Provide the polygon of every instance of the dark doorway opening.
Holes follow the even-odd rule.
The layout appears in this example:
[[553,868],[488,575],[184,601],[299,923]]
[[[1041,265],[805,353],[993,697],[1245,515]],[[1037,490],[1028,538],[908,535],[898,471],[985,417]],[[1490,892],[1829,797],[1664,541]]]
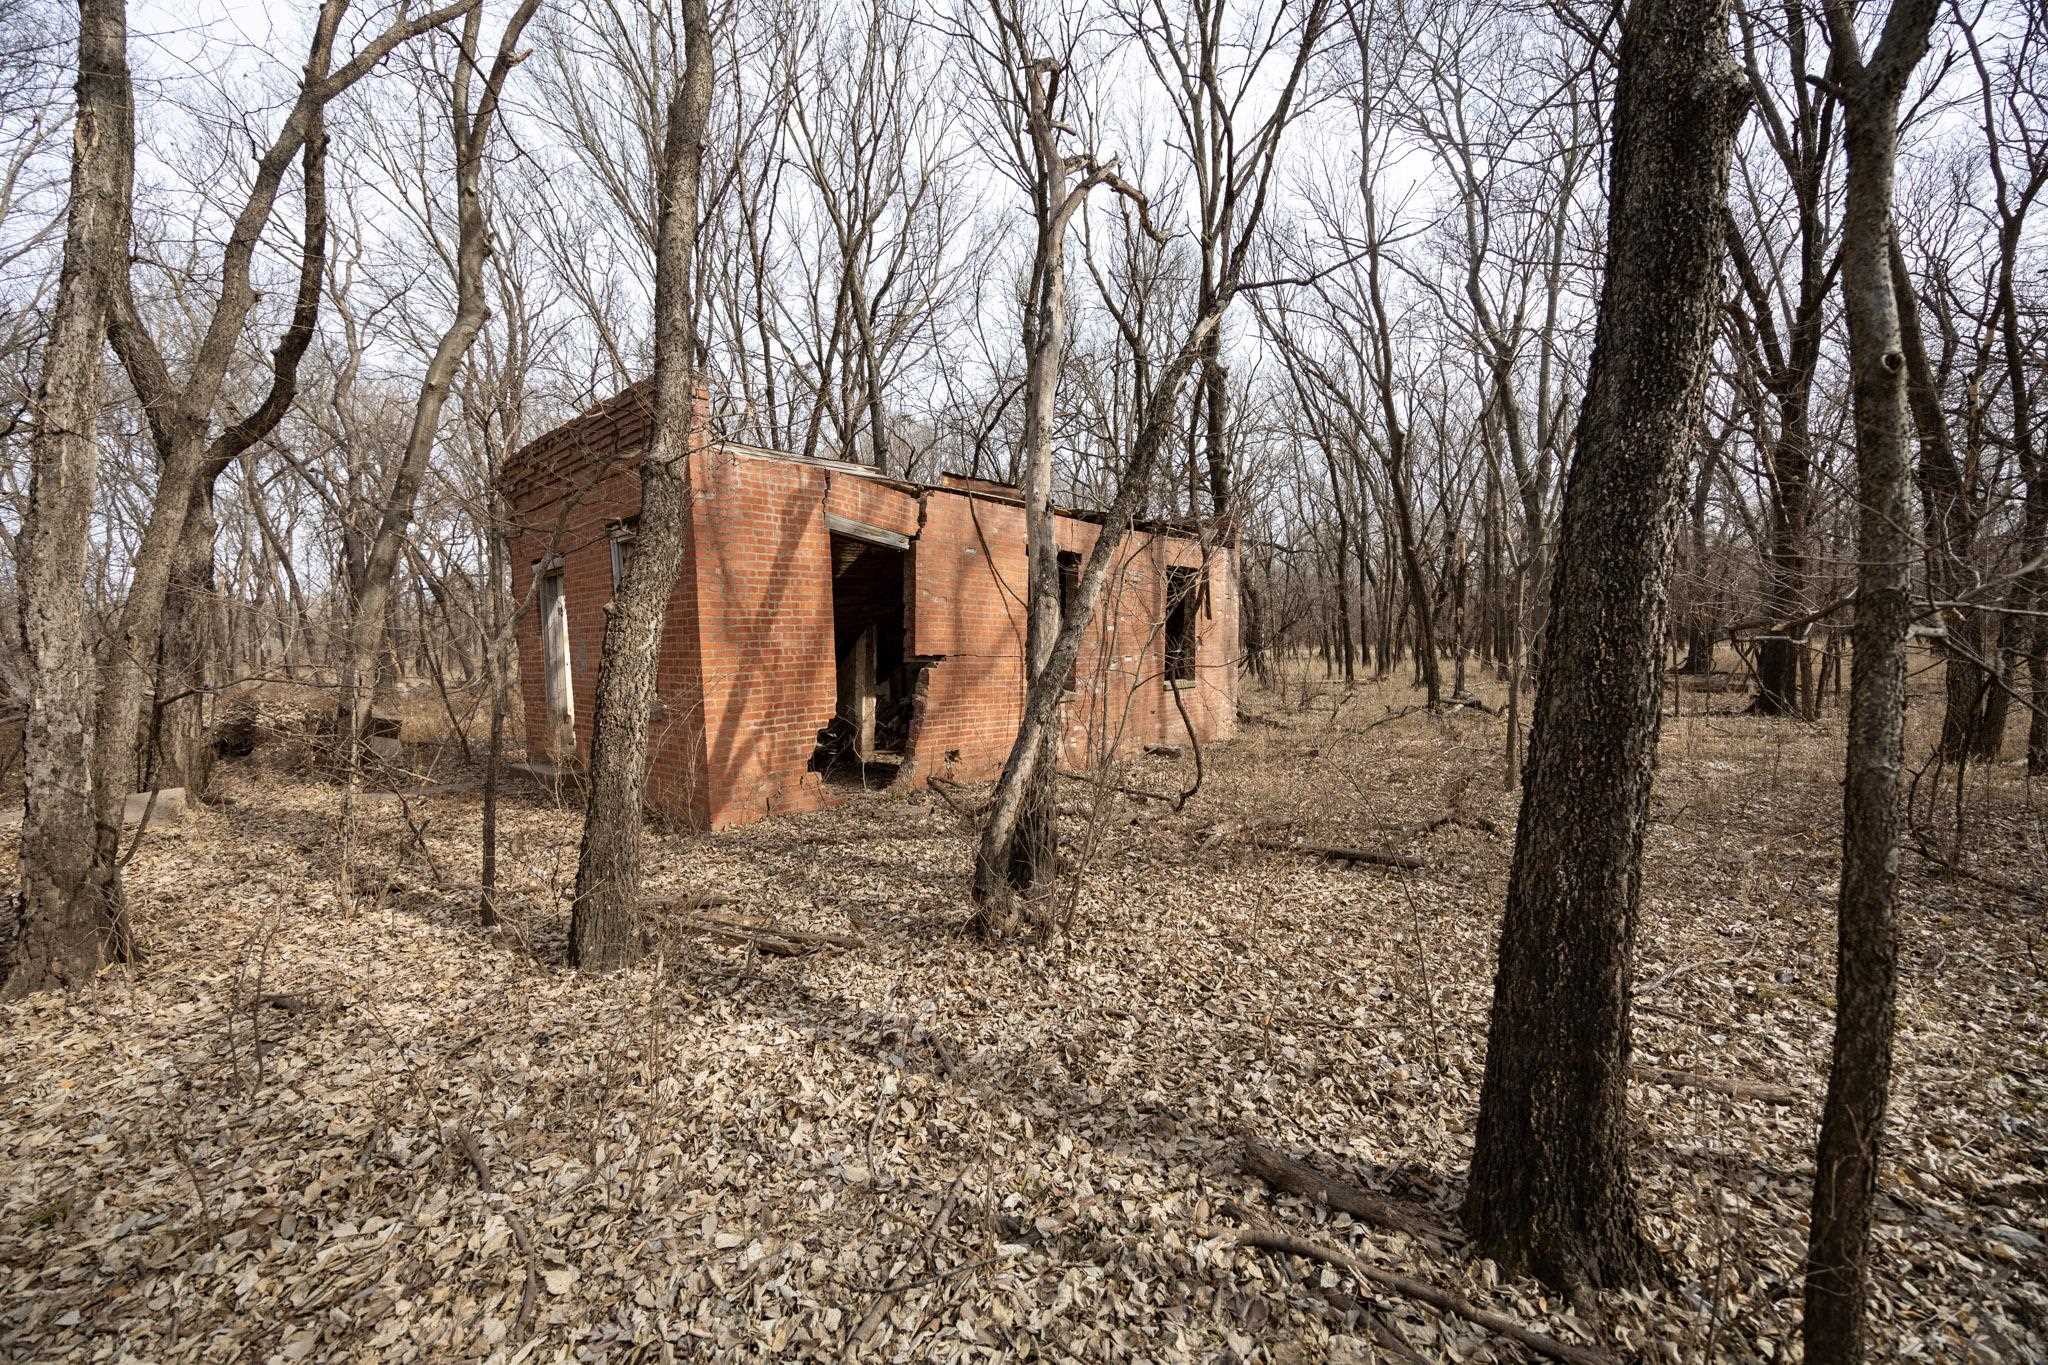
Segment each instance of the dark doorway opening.
[[913,670],[906,668],[908,549],[835,532],[830,535],[837,700],[835,716],[821,733],[811,766],[830,781],[872,787],[889,785],[901,761],[909,724]]
[[1194,682],[1197,643],[1196,628],[1200,575],[1194,568],[1168,567],[1165,572],[1167,607],[1164,634],[1164,679],[1168,685]]

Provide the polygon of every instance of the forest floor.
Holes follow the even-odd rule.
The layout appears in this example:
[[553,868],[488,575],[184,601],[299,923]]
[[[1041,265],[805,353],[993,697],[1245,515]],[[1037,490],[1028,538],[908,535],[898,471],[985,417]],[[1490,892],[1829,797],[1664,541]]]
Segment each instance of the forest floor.
[[[501,858],[511,924],[487,936],[473,922],[480,807],[475,791],[368,805],[345,840],[337,787],[291,771],[288,743],[222,769],[216,803],[143,840],[127,875],[146,958],[79,994],[0,1007],[0,1352],[19,1359],[591,1359],[1514,1360],[1528,1357],[1483,1328],[1318,1264],[1238,1245],[1232,1234],[1250,1214],[1568,1341],[1634,1360],[1796,1360],[1799,1272],[1829,1044],[1841,728],[1713,713],[1667,720],[1644,871],[1639,967],[1636,1167],[1648,1232],[1669,1258],[1668,1284],[1569,1304],[1446,1245],[1274,1193],[1240,1169],[1250,1137],[1454,1225],[1477,1095],[1515,800],[1502,791],[1502,720],[1471,710],[1416,714],[1406,685],[1341,686],[1307,677],[1246,700],[1257,721],[1206,754],[1206,780],[1184,810],[1072,788],[1063,822],[1086,881],[1065,932],[1040,945],[992,949],[962,935],[971,829],[947,801],[883,796],[710,838],[651,837],[647,894],[730,896],[720,916],[851,936],[859,944],[781,958],[706,939],[672,940],[644,966],[596,979],[560,967],[579,815],[531,791],[506,804]],[[2013,1360],[2048,1356],[2048,956],[2039,901],[1949,876],[1909,851],[1897,1075],[1878,1223],[1873,1338],[1883,1358]],[[1963,799],[1975,872],[2024,887],[2048,884],[2043,797],[2011,762],[1972,776]],[[1371,845],[1419,855],[1414,873],[1254,847],[1253,835]],[[1193,771],[1190,757],[1135,762],[1125,784],[1171,790]],[[1936,677],[1921,676],[1915,753],[1925,753]],[[1686,693],[1680,706],[1734,709],[1741,696]]]

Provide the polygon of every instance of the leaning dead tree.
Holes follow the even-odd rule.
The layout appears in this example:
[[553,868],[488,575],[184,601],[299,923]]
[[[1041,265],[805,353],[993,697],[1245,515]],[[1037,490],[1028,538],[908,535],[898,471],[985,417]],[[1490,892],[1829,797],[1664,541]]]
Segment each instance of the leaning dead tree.
[[638,464],[641,499],[635,542],[606,618],[593,718],[585,821],[579,851],[569,949],[571,965],[595,971],[630,963],[641,949],[636,905],[650,716],[655,693],[666,605],[680,569],[689,503],[689,463],[702,428],[696,417],[698,358],[695,273],[701,176],[713,88],[710,22],[704,0],[682,0],[682,61],[670,91],[659,176],[655,266],[652,437]]
[[[1126,532],[1144,505],[1160,458],[1182,427],[1181,388],[1242,288],[1285,132],[1293,120],[1309,64],[1325,33],[1329,0],[1310,0],[1293,20],[1284,76],[1267,114],[1231,138],[1221,163],[1193,163],[1198,196],[1217,195],[1219,205],[1202,218],[1231,226],[1217,257],[1213,288],[1205,290],[1179,343],[1160,364],[1137,367],[1148,379],[1133,399],[1139,418],[1111,500],[1063,612],[1055,544],[1052,539],[1051,470],[1027,475],[1025,490],[1030,541],[1028,684],[1018,733],[997,783],[977,850],[972,889],[979,906],[976,929],[998,937],[1037,919],[1033,906],[1051,886],[1057,858],[1051,807],[1064,696],[1083,638]],[[1039,169],[1033,203],[1056,207],[1044,169],[1063,167],[1066,175],[1095,173],[1111,184],[1112,168],[1061,162],[1050,104],[1034,108],[1033,82],[1055,75],[1029,48],[1026,28],[998,5],[999,55],[1022,104],[1021,128],[1034,149],[1025,163]],[[1176,88],[1216,109],[1245,107],[1223,62],[1204,62],[1198,81]],[[1145,356],[1150,346],[1136,306],[1120,306],[1105,288],[1103,302],[1132,356]],[[1133,228],[1158,241],[1143,195],[1117,182]],[[1027,402],[1042,405],[1034,432],[1050,425],[1055,373],[1046,375],[1042,392],[1027,385]],[[1042,317],[1057,318],[1057,295],[1047,294],[1035,259],[1031,302],[1046,307]],[[1261,78],[1257,65],[1233,74],[1247,86]]]
[[[1067,239],[1072,223],[1093,192],[1102,187],[1126,196],[1144,213],[1144,196],[1117,173],[1116,162],[1090,150],[1068,151],[1073,115],[1068,107],[1071,49],[1061,57],[1047,55],[1047,42],[1027,25],[1023,8],[1012,0],[991,0],[987,34],[963,26],[963,38],[980,46],[991,99],[1005,111],[1001,123],[1010,140],[1010,169],[1030,200],[1034,237],[1021,326],[1025,361],[1022,432],[1016,465],[1024,502],[1027,550],[1025,677],[1033,684],[1045,673],[1062,623],[1056,521],[1052,500],[1055,402],[1068,342]],[[1059,736],[1053,729],[1034,731],[1034,750],[1022,763],[1036,778],[1008,788],[1000,783],[972,883],[977,900],[987,902],[1004,885],[1027,894],[1049,881],[1055,854],[1053,793]],[[1004,776],[1021,762],[1014,754]]]
[[1747,88],[1728,54],[1724,0],[1636,0],[1622,23],[1608,226],[1608,253],[1593,358],[1564,499],[1563,519],[1489,1027],[1486,1067],[1464,1215],[1479,1254],[1566,1288],[1638,1282],[1654,1257],[1640,1230],[1629,1156],[1628,1087],[1633,950],[1642,851],[1658,732],[1668,577],[1678,506],[1701,434],[1704,388],[1720,289],[1723,213],[1733,141],[1747,104]]
[[472,8],[464,19],[449,79],[447,115],[452,145],[457,230],[454,251],[455,307],[422,378],[400,463],[389,484],[370,544],[357,569],[350,596],[354,607],[340,673],[339,707],[345,722],[348,764],[356,766],[372,706],[377,655],[384,645],[393,579],[441,428],[442,415],[462,362],[484,324],[486,312],[486,268],[492,249],[483,185],[485,161],[505,84],[522,57],[518,43],[542,0],[523,0],[507,21],[487,72],[479,65],[483,5]]

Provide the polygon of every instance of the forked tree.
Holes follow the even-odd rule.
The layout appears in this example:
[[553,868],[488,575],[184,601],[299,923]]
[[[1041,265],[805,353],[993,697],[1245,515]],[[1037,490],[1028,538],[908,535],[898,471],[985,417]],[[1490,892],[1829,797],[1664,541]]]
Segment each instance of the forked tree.
[[[1065,218],[1058,210],[1099,183],[1117,188],[1135,221],[1130,226],[1163,247],[1142,195],[1116,177],[1113,165],[1061,151],[1050,79],[1061,78],[1057,67],[1035,53],[1031,37],[1010,0],[992,0],[999,42],[993,54],[1017,102],[1018,158],[1041,225],[1027,305],[1026,361],[1047,367],[1027,375],[1024,463],[1029,568],[1026,694],[1018,732],[994,790],[976,854],[972,885],[979,933],[998,937],[1038,916],[1016,912],[1049,889],[1057,859],[1052,814],[1063,697],[1088,626],[1126,531],[1142,507],[1163,450],[1185,429],[1180,392],[1245,283],[1245,271],[1266,208],[1283,135],[1296,116],[1306,75],[1327,27],[1331,0],[1278,7],[1272,28],[1285,39],[1234,72],[1220,54],[1222,30],[1203,25],[1201,42],[1214,44],[1196,79],[1169,92],[1237,115],[1246,108],[1246,93],[1266,77],[1268,53],[1285,63],[1285,75],[1263,117],[1219,135],[1224,153],[1212,161],[1196,155],[1190,164],[1202,221],[1229,225],[1216,251],[1213,286],[1204,289],[1178,343],[1159,364],[1135,368],[1146,377],[1132,398],[1139,416],[1101,525],[1063,609],[1051,501],[1050,431],[1058,372],[1057,351],[1040,357],[1047,332],[1063,329]],[[1132,356],[1149,354],[1140,308],[1118,304],[1105,289],[1104,304]]]
[[456,234],[453,255],[455,308],[424,372],[399,465],[387,489],[368,548],[355,570],[349,598],[354,605],[340,678],[340,706],[345,724],[349,765],[356,766],[371,710],[377,655],[384,646],[394,576],[441,428],[442,414],[462,363],[486,319],[486,267],[493,249],[484,196],[485,160],[506,82],[521,59],[518,43],[542,0],[522,0],[501,31],[496,53],[485,70],[480,49],[483,5],[470,9],[460,33],[449,78],[447,116],[453,151]]
[[[1117,173],[1115,162],[1090,149],[1073,149],[1071,46],[1059,55],[1016,0],[991,0],[987,28],[963,21],[960,41],[976,44],[985,85],[1009,144],[1007,170],[1026,192],[1032,212],[1032,257],[1023,299],[1022,335],[1025,363],[1022,397],[1022,432],[1016,465],[1024,503],[1027,560],[1025,677],[1035,682],[1047,669],[1062,622],[1053,491],[1055,401],[1067,347],[1069,323],[1067,241],[1072,222],[1098,188],[1125,195],[1144,212],[1144,196]],[[1049,882],[1054,861],[1053,782],[1058,736],[1052,728],[1039,728],[1028,758],[1013,753],[982,840],[972,883],[986,933],[1006,917],[993,905],[1006,888],[1031,896]],[[1024,774],[1021,782],[1008,780],[1012,769]]]
[[1747,88],[1727,51],[1725,0],[1636,0],[1622,21],[1604,282],[1590,372],[1569,477],[1490,1019],[1486,1068],[1464,1214],[1478,1253],[1559,1287],[1608,1286],[1643,1279],[1654,1256],[1640,1229],[1629,1155],[1630,998],[1641,857],[1658,733],[1669,568],[1679,504],[1701,435],[1706,368],[1719,301],[1725,199],[1733,140],[1747,105]]
[[[76,186],[90,234],[67,238],[66,252],[91,251],[112,264],[77,276],[100,289],[96,315],[140,402],[157,460],[139,541],[129,560],[126,588],[94,671],[81,639],[50,654],[62,685],[40,697],[38,723],[56,750],[30,749],[23,885],[7,989],[13,993],[82,982],[81,969],[127,956],[130,947],[119,865],[122,817],[146,717],[152,731],[167,724],[175,706],[202,700],[209,688],[195,651],[196,627],[165,626],[174,574],[199,564],[198,587],[211,580],[213,481],[275,429],[294,399],[298,366],[316,326],[326,242],[325,110],[402,44],[465,13],[479,0],[463,0],[415,15],[403,12],[351,54],[339,42],[351,0],[323,0],[296,93],[267,145],[263,145],[214,270],[218,284],[196,340],[181,357],[143,313],[132,278],[137,134],[123,0],[86,0],[81,6],[81,129],[93,139],[79,147],[88,178]],[[85,578],[59,571],[84,562],[95,480],[76,464],[42,485],[31,579],[28,636],[85,617]],[[230,414],[228,385],[259,297],[253,264],[295,161],[303,167],[303,219],[289,319],[270,354],[265,387],[247,407]],[[98,352],[86,357],[80,337],[70,333],[45,380],[63,393],[67,436],[41,448],[52,461],[76,462],[85,452],[73,442],[98,408]],[[82,735],[90,735],[88,761],[81,771],[74,759]],[[82,790],[91,819],[73,821]],[[40,824],[39,807],[55,821],[63,811],[64,827]]]

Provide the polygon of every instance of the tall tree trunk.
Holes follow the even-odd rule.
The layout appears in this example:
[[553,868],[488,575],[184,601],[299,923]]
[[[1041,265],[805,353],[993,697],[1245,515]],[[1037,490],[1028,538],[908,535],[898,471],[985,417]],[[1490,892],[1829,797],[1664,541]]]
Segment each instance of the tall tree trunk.
[[28,508],[19,543],[17,601],[28,694],[24,742],[25,813],[21,831],[20,888],[9,942],[0,942],[0,998],[84,985],[104,965],[127,955],[128,936],[119,898],[94,874],[98,805],[94,796],[91,724],[95,680],[86,598],[88,540],[95,493],[107,290],[100,273],[126,261],[118,150],[121,127],[132,117],[127,70],[125,8],[118,0],[84,0],[80,8],[77,99],[64,254],[35,403]]
[[[24,839],[24,883],[45,884],[77,905],[94,902],[114,953],[127,951],[119,864],[122,807],[134,767],[143,708],[161,641],[165,600],[194,494],[274,428],[295,395],[296,370],[317,321],[325,237],[323,109],[404,42],[452,18],[475,0],[415,15],[403,14],[337,69],[332,63],[337,33],[348,8],[344,0],[324,0],[296,99],[256,163],[246,199],[227,238],[219,264],[220,298],[178,377],[143,321],[128,272],[137,141],[122,0],[81,0],[80,162],[89,169],[75,187],[91,205],[92,237],[77,244],[99,252],[90,283],[100,289],[99,319],[140,400],[158,457],[156,485],[105,649],[90,727],[80,715],[53,714],[77,703],[79,692],[45,693],[43,722],[66,737],[84,733],[90,746],[91,856],[82,870],[73,857],[77,835],[49,848],[53,861],[31,869],[47,848],[33,838]],[[302,157],[305,177],[304,219],[298,288],[289,325],[271,354],[271,385],[260,403],[215,434],[223,386],[257,297],[251,266],[287,170]],[[67,477],[66,509],[50,521],[49,565],[82,561],[82,552],[56,543],[55,530],[84,535],[85,519],[72,522],[68,503],[81,484]],[[61,359],[68,369],[84,342],[74,335]],[[58,386],[68,401],[81,376],[69,372]],[[51,599],[51,610],[63,615],[66,587]]]
[[[1971,560],[1978,519],[1977,502],[1958,462],[1942,407],[1940,390],[1920,326],[1917,298],[1901,247],[1894,237],[1886,242],[1888,279],[1892,290],[1907,403],[1919,449],[1917,473],[1926,530],[1927,583],[1933,597],[1954,602],[1967,596],[1973,575]],[[1988,660],[1990,637],[1984,612],[1970,605],[1943,609],[1945,702],[1938,752],[1951,761],[1967,760],[1977,739],[1991,679],[1984,666]]]
[[1805,1280],[1804,1345],[1810,1365],[1842,1365],[1862,1360],[1870,1226],[1880,1143],[1888,1104],[1896,988],[1898,850],[1907,632],[1912,616],[1908,378],[1889,256],[1897,122],[1906,83],[1925,50],[1939,0],[1896,0],[1868,65],[1861,59],[1852,0],[1829,0],[1827,14],[1833,46],[1830,72],[1843,94],[1848,159],[1842,277],[1849,336],[1858,490],[1857,587],[1843,800],[1843,858],[1839,900],[1835,1030],[1828,1089],[1818,1146]]
[[641,504],[634,548],[606,621],[597,682],[585,823],[580,844],[569,950],[572,966],[605,971],[628,963],[639,954],[638,863],[651,710],[667,604],[681,564],[689,505],[688,464],[702,431],[696,412],[697,345],[694,288],[702,160],[712,94],[711,37],[705,0],[682,0],[684,65],[670,101],[662,167],[655,279],[655,339],[652,440],[639,465]]
[[[1775,475],[1770,547],[1766,563],[1765,606],[1779,622],[1796,619],[1806,611],[1809,570],[1807,548],[1811,453],[1807,389],[1803,386],[1781,400],[1779,434],[1769,454]],[[1799,670],[1806,643],[1779,624],[1758,643],[1759,688],[1753,709],[1764,716],[1800,715]]]
[[142,723],[144,742],[135,785],[154,788],[183,787],[195,799],[203,795],[210,784],[213,757],[211,724],[215,689],[221,679],[220,643],[213,628],[213,610],[217,597],[215,550],[218,527],[212,487],[196,490],[178,546],[165,603],[154,694]]
[[1623,21],[1610,205],[1608,257],[1591,368],[1570,469],[1489,1030],[1487,1061],[1464,1216],[1480,1254],[1559,1286],[1626,1284],[1644,1277],[1654,1256],[1641,1234],[1629,1154],[1630,999],[1641,854],[1658,732],[1670,557],[1689,463],[1699,446],[1704,380],[1719,296],[1722,220],[1733,140],[1747,103],[1746,85],[1727,54],[1725,0],[1637,0]]
[[[1055,616],[1057,626],[1047,658],[1028,685],[1019,732],[990,801],[990,811],[977,852],[974,892],[982,907],[977,926],[984,934],[999,935],[1015,927],[997,892],[997,879],[1021,857],[1014,846],[1028,839],[1048,840],[1046,832],[1029,824],[1033,782],[1052,783],[1059,738],[1060,710],[1067,680],[1072,677],[1082,638],[1119,550],[1141,504],[1159,455],[1174,426],[1179,386],[1196,360],[1202,338],[1220,314],[1197,319],[1185,344],[1159,371],[1145,405],[1126,468],[1121,472],[1117,495],[1104,513],[1097,538],[1085,558],[1069,612]],[[1031,855],[1044,858],[1043,872],[1050,876],[1053,849],[1044,846]],[[1229,295],[1226,290],[1218,307],[1227,307]]]

